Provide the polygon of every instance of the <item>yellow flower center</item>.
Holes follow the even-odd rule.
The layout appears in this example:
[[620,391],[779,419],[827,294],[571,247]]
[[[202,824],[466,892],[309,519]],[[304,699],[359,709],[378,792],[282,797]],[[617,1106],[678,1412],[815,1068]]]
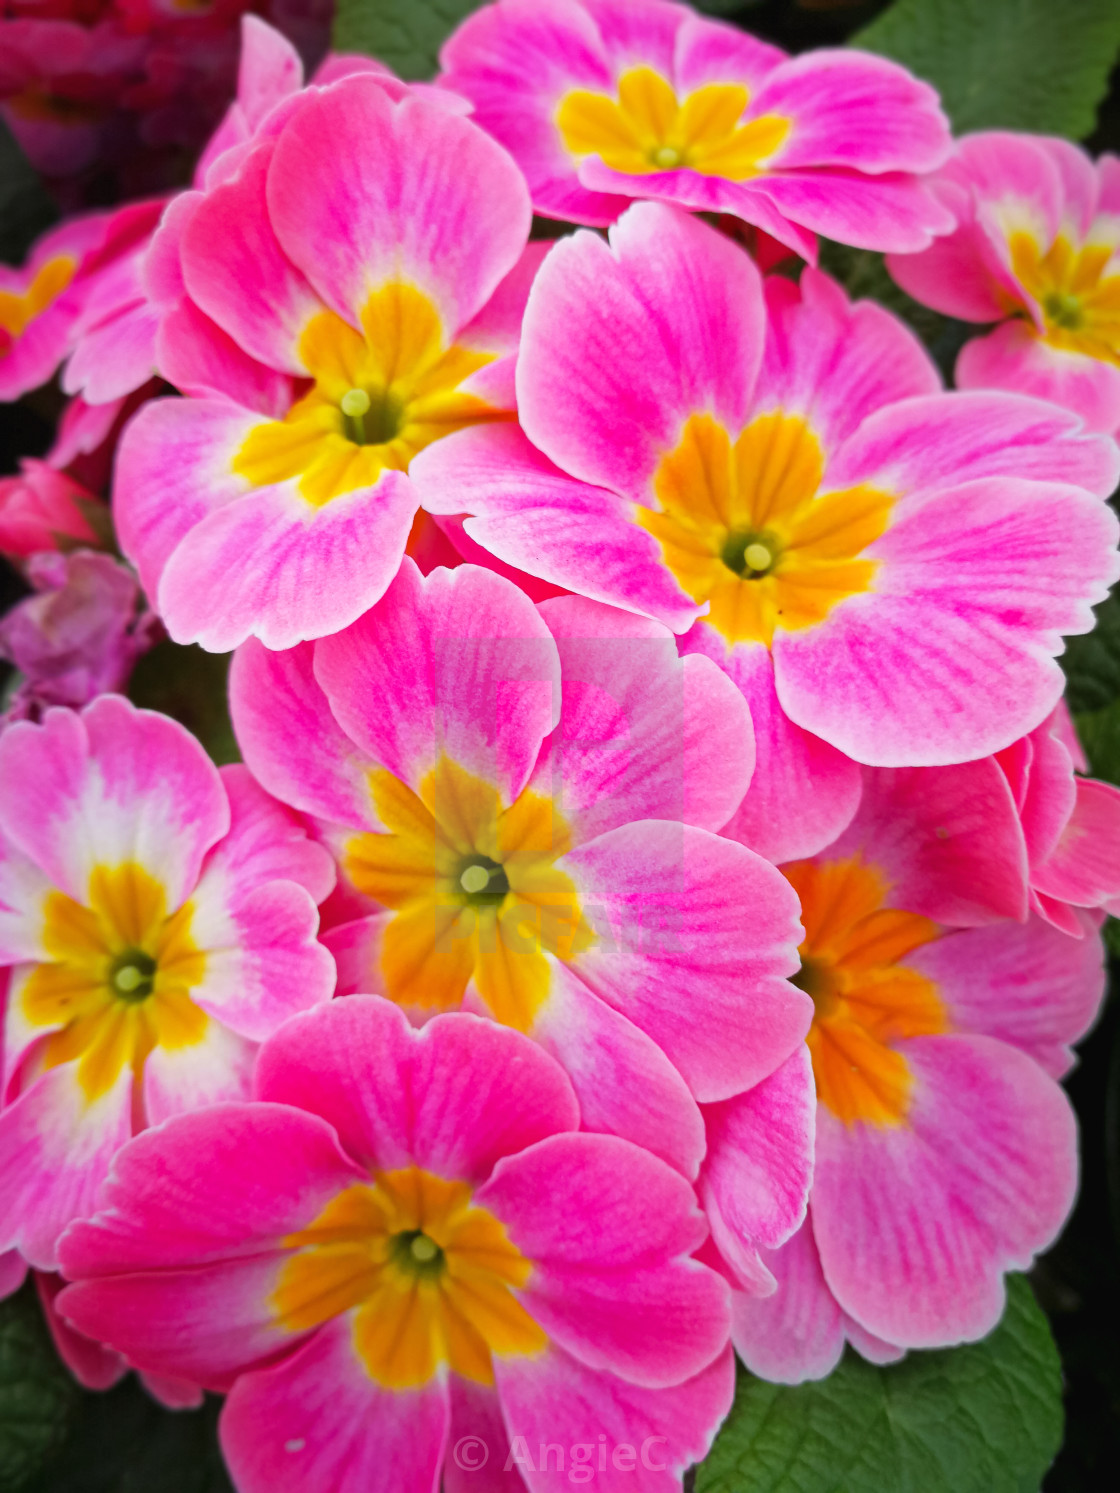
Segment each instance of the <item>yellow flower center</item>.
[[800,897],[806,937],[801,947],[802,969],[793,980],[813,998],[815,1014],[808,1040],[819,1101],[847,1125],[861,1121],[880,1126],[896,1126],[904,1122],[909,1107],[912,1079],[905,1058],[893,1044],[908,1038],[947,1031],[947,1015],[930,980],[901,963],[907,954],[938,936],[938,926],[921,916],[885,907],[886,880],[876,868],[854,858],[835,862],[802,861],[782,868]]
[[637,67],[619,77],[616,100],[607,95],[583,90],[570,91],[561,99],[555,118],[566,147],[575,158],[596,155],[611,169],[633,176],[682,168],[739,181],[761,174],[762,163],[776,152],[790,131],[790,120],[770,115],[740,124],[748,99],[748,90],[741,85],[707,84],[679,101],[671,84],[649,67]]
[[24,1018],[32,1025],[58,1028],[46,1039],[42,1061],[47,1069],[78,1058],[77,1078],[90,1101],[110,1090],[127,1063],[138,1077],[149,1054],[155,1047],[180,1048],[203,1040],[209,1018],[190,998],[190,990],[200,984],[205,974],[205,956],[190,936],[193,909],[189,902],[168,917],[163,887],[140,864],[127,862],[115,867],[97,866],[91,874],[86,907],[59,891],[50,892],[44,901],[44,944],[53,962],[35,965],[24,984],[20,996]]
[[475,423],[513,418],[459,387],[495,356],[446,343],[437,309],[423,293],[405,282],[391,282],[370,296],[361,315],[360,332],[331,311],[321,312],[309,322],[300,340],[299,354],[315,386],[291,407],[284,419],[254,426],[233,459],[233,470],[258,487],[298,478],[300,494],[316,508],[349,491],[373,485],[384,470],[406,471],[414,455],[447,434]]
[[10,350],[11,343],[23,333],[30,322],[50,306],[72,281],[76,267],[75,261],[67,256],[57,256],[44,263],[32,280],[26,291],[20,293],[0,289],[0,358]]
[[294,1331],[306,1331],[356,1307],[353,1324],[355,1346],[373,1381],[395,1391],[426,1384],[441,1366],[482,1384],[493,1384],[492,1355],[529,1355],[542,1351],[548,1338],[512,1293],[527,1284],[533,1266],[509,1240],[499,1219],[472,1203],[471,1187],[413,1167],[375,1175],[372,1184],[349,1187],[331,1201],[309,1227],[283,1239],[285,1246],[297,1252],[285,1263],[272,1301],[279,1323]]
[[820,444],[803,419],[778,412],[759,417],[733,442],[724,427],[708,415],[690,416],[679,445],[661,461],[653,483],[661,511],[641,509],[636,521],[659,541],[665,565],[694,602],[709,602],[708,622],[729,642],[759,641],[769,645],[777,628],[792,631],[818,625],[844,597],[869,590],[877,563],[858,556],[887,529],[892,503],[891,496],[865,486],[820,494],[824,465]]
[[357,889],[397,913],[385,929],[380,952],[380,982],[386,994],[398,1003],[432,1011],[458,1007],[471,980],[497,1020],[528,1031],[550,988],[549,955],[567,961],[590,946],[594,936],[583,919],[574,884],[554,863],[570,846],[569,830],[551,800],[527,790],[506,808],[496,788],[444,756],[421,783],[419,795],[386,771],[373,774],[371,786],[377,812],[388,833],[356,835],[346,847],[346,869]]
[[1011,264],[1016,277],[1042,309],[1046,329],[1045,340],[1050,345],[1120,365],[1120,273],[1115,264],[1115,245],[1108,243],[1088,243],[1077,249],[1066,235],[1059,235],[1045,253],[1032,234],[1021,229],[1010,235]]

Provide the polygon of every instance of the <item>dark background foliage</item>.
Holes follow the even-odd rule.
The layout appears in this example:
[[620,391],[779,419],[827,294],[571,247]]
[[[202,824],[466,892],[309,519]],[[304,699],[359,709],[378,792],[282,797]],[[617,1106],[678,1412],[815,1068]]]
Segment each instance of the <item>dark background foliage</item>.
[[[698,1493],[953,1493],[1102,1493],[1120,1484],[1120,1010],[1113,994],[1066,1085],[1082,1124],[1081,1198],[1061,1239],[1026,1281],[1012,1280],[1008,1316],[986,1343],[944,1354],[919,1354],[884,1375],[850,1354],[826,1383],[789,1392],[743,1377],[731,1425],[695,1481]],[[899,59],[938,83],[957,129],[1001,126],[1068,134],[1094,151],[1120,151],[1120,0],[849,0],[694,0],[699,9],[745,26],[792,51],[857,41]],[[33,1295],[28,1288],[0,1308],[0,1493],[229,1493],[215,1437],[216,1399],[197,1412],[167,1413],[151,1401],[132,1377],[103,1395],[78,1390],[58,1363]],[[338,46],[374,52],[407,77],[430,76],[442,37],[478,0],[339,0]],[[1102,606],[1096,634],[1073,642],[1066,657],[1070,701],[1096,773],[1120,783],[1120,597]],[[199,734],[220,762],[236,753],[222,703],[225,661],[163,643],[136,670],[131,691],[140,703],[170,712]],[[856,294],[875,295],[911,321],[947,370],[961,341],[961,328],[910,303],[888,280],[877,256],[825,245],[824,262]],[[7,135],[0,133],[0,257],[15,263],[52,215],[53,207]],[[47,449],[62,400],[55,388],[0,408],[0,475]],[[1058,1436],[1057,1363],[1035,1299],[1045,1311],[1061,1357],[1065,1414],[1065,1445],[1040,1484]],[[0,560],[0,612],[26,592],[18,572]],[[846,1428],[845,1456],[836,1455],[836,1421]],[[1117,925],[1109,924],[1109,944],[1120,954]]]

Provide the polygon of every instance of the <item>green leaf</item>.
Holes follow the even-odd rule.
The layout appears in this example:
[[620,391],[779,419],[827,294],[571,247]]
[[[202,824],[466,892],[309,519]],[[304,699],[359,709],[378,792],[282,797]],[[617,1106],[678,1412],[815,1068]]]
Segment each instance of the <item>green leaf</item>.
[[899,0],[851,39],[851,44],[893,58],[936,86],[956,132],[1003,127],[1082,139],[1094,130],[1097,107],[1107,93],[1109,74],[1120,49],[1120,4],[1115,0]]
[[1067,676],[1066,698],[1071,711],[1078,715],[1106,710],[1120,697],[1120,588],[1116,589],[1096,610],[1097,624],[1092,632],[1066,639],[1066,650],[1059,660]]
[[0,1487],[7,1493],[18,1493],[29,1486],[64,1438],[78,1407],[81,1393],[55,1353],[33,1289],[29,1285],[0,1304]]
[[230,655],[208,653],[196,645],[182,646],[165,639],[138,661],[129,681],[128,694],[134,704],[172,716],[195,735],[218,765],[241,761],[230,720],[227,701],[227,686]]
[[21,264],[33,240],[58,218],[58,210],[5,123],[0,118],[0,263]]
[[223,1465],[215,1428],[220,1404],[211,1396],[200,1411],[167,1411],[150,1398],[132,1375],[108,1393],[84,1394],[70,1436],[39,1479],[20,1493],[232,1493],[232,1485]]
[[333,32],[333,47],[338,52],[356,52],[374,56],[388,65],[401,77],[408,80],[429,80],[437,71],[439,50],[446,38],[467,15],[479,8],[484,0],[338,0]]
[[707,1461],[697,1470],[696,1493],[1035,1493],[1062,1440],[1061,1365],[1045,1319],[1024,1276],[1009,1278],[1008,1306],[1000,1326],[982,1343],[933,1352],[912,1353],[899,1364],[884,1368],[872,1366],[849,1350],[833,1375],[822,1381],[790,1388],[766,1383],[741,1370],[733,1409]]

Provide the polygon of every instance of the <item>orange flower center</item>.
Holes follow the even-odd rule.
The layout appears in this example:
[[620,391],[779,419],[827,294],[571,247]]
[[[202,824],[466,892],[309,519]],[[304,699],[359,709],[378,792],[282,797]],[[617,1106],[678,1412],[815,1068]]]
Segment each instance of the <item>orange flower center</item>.
[[371,786],[377,812],[388,833],[356,835],[348,844],[344,864],[356,888],[397,913],[385,930],[380,949],[379,983],[385,994],[402,1005],[441,1011],[458,1007],[471,980],[497,1020],[527,1032],[550,989],[549,955],[567,961],[591,945],[593,934],[583,919],[573,881],[553,863],[570,848],[569,829],[551,801],[527,789],[507,808],[496,788],[444,756],[415,792],[386,771],[373,774]]
[[733,443],[726,429],[709,415],[690,416],[679,445],[661,461],[653,482],[660,510],[640,509],[636,521],[659,541],[665,563],[687,596],[710,605],[707,620],[730,643],[757,641],[770,645],[777,630],[795,631],[816,625],[845,597],[871,589],[877,564],[861,554],[888,527],[892,497],[866,486],[821,494],[824,463],[819,443],[804,419],[776,412],[756,418]]
[[1120,272],[1116,260],[1116,245],[1111,242],[1089,242],[1077,248],[1066,235],[1059,235],[1045,253],[1032,233],[1019,229],[1010,235],[1011,266],[1021,284],[1040,306],[1045,324],[1045,341],[1052,346],[1086,355],[1120,366]]
[[358,331],[333,312],[322,311],[309,322],[300,340],[299,354],[315,385],[282,419],[254,426],[233,459],[233,470],[258,487],[298,478],[299,493],[316,508],[352,490],[373,485],[385,470],[406,471],[413,456],[436,440],[468,425],[513,417],[459,388],[466,379],[493,360],[493,355],[446,343],[438,311],[428,297],[406,282],[391,282],[369,296]]
[[5,354],[30,323],[53,303],[71,283],[76,269],[75,261],[68,256],[56,256],[42,265],[23,293],[0,289],[0,358]]
[[856,857],[842,861],[801,861],[781,868],[801,899],[805,939],[801,947],[802,969],[793,980],[812,997],[816,1011],[808,1039],[819,1102],[846,1124],[860,1122],[893,1127],[905,1122],[913,1081],[904,1054],[896,1045],[909,1038],[945,1032],[949,1023],[933,982],[903,963],[906,956],[938,936],[938,926],[922,916],[885,907],[887,880],[877,869]]
[[272,1300],[277,1319],[292,1331],[306,1331],[356,1307],[353,1326],[356,1348],[374,1382],[396,1391],[428,1383],[441,1364],[476,1383],[493,1384],[492,1355],[536,1354],[546,1346],[546,1336],[513,1294],[529,1281],[532,1265],[510,1242],[499,1219],[473,1203],[470,1186],[412,1167],[376,1175],[370,1185],[356,1185],[335,1196],[309,1227],[284,1238],[284,1245],[295,1252],[284,1266]]
[[748,102],[748,90],[741,85],[707,84],[680,101],[670,83],[650,68],[643,66],[626,71],[618,80],[617,97],[578,89],[564,95],[554,117],[566,147],[576,159],[596,154],[609,168],[632,176],[684,168],[737,181],[756,176],[789,134],[791,121],[775,115],[740,123]]
[[191,938],[192,907],[189,902],[168,917],[164,889],[141,865],[129,861],[113,868],[97,866],[91,874],[86,907],[57,890],[45,898],[43,942],[53,962],[33,966],[19,994],[23,1016],[30,1025],[56,1028],[46,1040],[41,1060],[46,1069],[78,1058],[77,1077],[88,1099],[93,1100],[111,1089],[126,1064],[138,1075],[154,1047],[179,1048],[195,1044],[204,1038],[209,1018],[190,998],[190,991],[203,981],[206,957]]

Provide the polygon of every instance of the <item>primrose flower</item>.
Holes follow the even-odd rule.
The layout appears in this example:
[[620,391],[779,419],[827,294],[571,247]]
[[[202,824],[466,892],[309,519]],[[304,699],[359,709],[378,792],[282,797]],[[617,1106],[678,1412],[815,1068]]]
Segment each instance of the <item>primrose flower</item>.
[[116,1151],[137,1127],[215,1100],[245,1096],[258,1043],[288,1016],[330,996],[335,981],[332,960],[316,939],[317,907],[334,882],[328,858],[289,813],[269,799],[240,766],[217,771],[193,737],[169,718],[136,710],[120,697],[104,694],[80,713],[49,710],[42,725],[16,724],[0,738],[0,961],[9,967],[0,1138],[0,1251],[15,1248],[38,1269],[55,1269],[57,1238],[71,1220],[87,1211]]
[[1077,909],[1104,909],[1111,912],[1120,902],[1120,788],[1081,775],[1088,767],[1064,702],[1034,731],[998,755],[997,760],[1010,785],[1028,858],[1031,908],[1034,913],[1076,938],[1084,937],[1087,922]]
[[17,604],[0,619],[0,656],[10,661],[24,678],[0,716],[0,728],[14,720],[37,719],[51,706],[83,707],[99,694],[124,688],[135,661],[163,635],[156,617],[142,610],[140,592],[132,572],[107,555],[83,550],[67,555],[47,551],[33,556],[27,564],[27,578],[38,593]]
[[[250,145],[234,177],[221,180],[194,206],[180,238],[181,273],[190,302],[204,317],[188,333],[206,340],[206,318],[221,335],[208,343],[210,397],[155,401],[139,413],[122,438],[114,500],[121,542],[173,637],[221,651],[253,635],[277,649],[345,627],[382,595],[399,565],[418,503],[406,471],[416,452],[467,425],[513,418],[512,369],[524,297],[540,254],[535,246],[523,262],[531,210],[520,174],[505,152],[461,115],[409,94],[402,83],[363,72],[290,100],[283,128]],[[245,352],[271,376],[271,388],[245,393]]]
[[499,0],[472,13],[443,47],[441,83],[471,100],[476,121],[508,149],[525,173],[538,213],[598,227],[612,222],[633,198],[660,199],[703,211],[731,214],[760,228],[811,261],[815,258],[815,234],[870,248],[918,249],[951,226],[951,217],[914,175],[939,167],[950,151],[950,133],[935,90],[886,59],[848,50],[814,51],[795,58],[730,26],[698,17],[689,7],[654,0]]
[[21,270],[0,264],[0,401],[9,402],[50,379],[72,345],[75,321],[80,305],[73,282],[87,255],[103,241],[106,219],[104,214],[91,214],[70,220],[41,236]]
[[887,267],[901,286],[919,301],[967,322],[1000,323],[994,330],[965,344],[955,365],[958,388],[1008,388],[1052,400],[1078,413],[1093,430],[1116,431],[1120,426],[1120,158],[1106,154],[1095,164],[1081,148],[1063,139],[986,131],[962,138],[939,177],[951,193],[957,221],[955,230],[920,253],[891,256]]
[[1069,1045],[1091,1025],[1104,991],[1103,950],[1093,919],[1082,911],[1080,942],[1028,913],[1026,856],[1008,783],[998,764],[990,760],[958,766],[904,771],[866,770],[861,808],[849,829],[820,855],[782,868],[801,898],[805,934],[799,983],[813,998],[816,1013],[808,1041],[817,1089],[815,1162],[807,1223],[783,1248],[758,1252],[779,1286],[769,1298],[747,1290],[734,1296],[732,1336],[751,1370],[780,1382],[822,1377],[836,1364],[846,1339],[872,1361],[884,1362],[908,1349],[981,1338],[995,1326],[1004,1308],[1003,1272],[1026,1267],[1057,1235],[1075,1196],[1077,1172],[1076,1119],[1057,1081],[1073,1064]]
[[339,962],[339,992],[372,991],[396,1001],[417,1021],[463,1006],[530,1034],[564,1064],[579,1097],[585,1129],[622,1134],[694,1176],[705,1147],[698,1103],[727,1099],[769,1076],[803,1040],[812,1004],[784,978],[796,968],[797,902],[777,870],[742,846],[711,832],[730,816],[750,777],[750,723],[745,705],[729,681],[706,659],[679,660],[671,633],[656,624],[574,597],[534,605],[504,578],[468,564],[422,577],[408,559],[383,600],[343,634],[278,655],[250,642],[234,656],[230,707],[244,759],[271,793],[323,822],[348,888],[365,902],[322,935]]
[[583,231],[553,247],[528,296],[516,380],[521,426],[477,427],[421,453],[411,472],[430,513],[466,513],[465,533],[505,562],[581,594],[655,617],[686,637],[684,649],[709,653],[734,677],[750,702],[758,752],[757,771],[734,832],[776,862],[816,852],[837,835],[854,813],[860,785],[855,765],[928,765],[965,760],[1004,748],[1046,716],[1062,692],[1061,635],[1091,629],[1095,603],[1119,573],[1115,517],[1104,502],[1120,471],[1120,455],[1110,439],[1084,435],[1075,417],[1039,401],[1004,393],[946,393],[920,343],[898,320],[873,303],[852,304],[828,277],[807,268],[800,282],[761,279],[745,251],[678,209],[648,202],[630,208],[605,239]]
[[[385,999],[353,996],[291,1021],[261,1051],[253,1104],[226,1104],[178,1118],[136,1139],[118,1158],[97,1216],[69,1231],[62,1250],[68,1286],[58,1308],[82,1333],[109,1341],[141,1368],[229,1390],[219,1426],[224,1456],[240,1493],[360,1493],[372,1487],[427,1493],[441,1486],[465,1487],[448,1453],[468,1436],[482,1441],[498,1470],[519,1437],[534,1449],[542,1442],[627,1444],[636,1452],[627,1472],[596,1474],[597,1488],[629,1488],[641,1448],[656,1449],[659,1475],[642,1486],[680,1489],[683,1470],[704,1455],[733,1395],[726,1287],[718,1275],[690,1257],[707,1233],[689,1183],[661,1161],[617,1137],[577,1133],[580,1112],[561,1068],[523,1036],[465,1014],[440,1016],[419,1032]],[[554,1486],[544,1474],[524,1473],[530,1490]]]
[[64,541],[96,544],[98,537],[88,519],[101,507],[95,495],[47,462],[24,459],[18,475],[0,478],[0,552],[12,557],[24,559],[38,552],[54,550]]

